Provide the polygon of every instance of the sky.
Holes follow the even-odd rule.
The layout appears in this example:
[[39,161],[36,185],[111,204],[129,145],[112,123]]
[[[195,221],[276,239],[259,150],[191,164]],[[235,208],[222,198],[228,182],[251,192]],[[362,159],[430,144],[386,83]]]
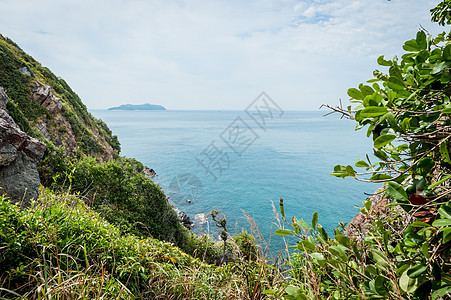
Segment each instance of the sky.
[[376,59],[381,55],[391,58],[395,55],[403,55],[402,45],[406,40],[414,38],[420,25],[433,34],[443,31],[443,27],[431,23],[429,10],[437,4],[439,0],[250,0],[204,1],[97,0],[0,0],[0,33],[16,42],[26,52],[67,82],[90,109],[103,109],[128,103],[135,104],[149,103],[162,105],[171,110],[243,110],[264,90],[283,110],[317,110],[321,104],[337,105],[340,98],[347,104],[347,89],[371,78],[374,68],[385,69],[377,66]]

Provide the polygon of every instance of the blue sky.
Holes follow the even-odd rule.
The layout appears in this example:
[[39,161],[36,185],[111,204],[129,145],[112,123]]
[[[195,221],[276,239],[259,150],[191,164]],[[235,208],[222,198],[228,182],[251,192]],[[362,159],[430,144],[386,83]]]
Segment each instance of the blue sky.
[[90,109],[101,109],[127,103],[136,104],[147,103],[160,104],[170,109],[231,109],[242,110],[263,90],[285,110],[315,110],[323,103],[336,105],[339,98],[347,100],[346,90],[370,78],[378,56],[382,54],[391,57],[402,54],[402,45],[405,40],[414,38],[420,24],[433,34],[445,30],[430,22],[429,10],[439,2],[430,0],[310,0],[215,1],[83,0],[0,0],[0,33],[16,42],[28,53],[68,82]]

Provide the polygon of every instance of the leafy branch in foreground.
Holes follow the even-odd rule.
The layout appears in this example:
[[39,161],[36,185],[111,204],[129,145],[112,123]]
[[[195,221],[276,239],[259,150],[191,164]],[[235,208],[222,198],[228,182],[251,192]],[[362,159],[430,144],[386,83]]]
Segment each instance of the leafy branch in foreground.
[[[403,48],[407,52],[399,59],[386,60],[382,55],[378,59],[378,64],[388,68],[388,72],[374,71],[374,78],[359,86],[348,90],[351,105],[346,108],[325,106],[357,123],[356,130],[367,128],[367,137],[372,137],[375,159],[367,155],[365,159],[358,159],[354,166],[336,165],[331,175],[342,178],[351,177],[361,181],[385,183],[385,193],[378,196],[393,200],[380,211],[373,202],[375,196],[368,199],[361,210],[364,221],[359,229],[342,226],[334,230],[334,238],[330,238],[324,228],[318,224],[318,214],[314,213],[311,225],[294,217],[290,223],[285,218],[282,200],[280,211],[289,229],[282,228],[275,231],[277,235],[297,237],[297,241],[287,263],[291,279],[282,290],[267,292],[282,295],[288,299],[451,299],[451,265],[450,258],[451,246],[451,162],[450,154],[451,134],[451,34],[442,33],[434,38],[423,29],[417,33],[416,38],[405,42]],[[432,10],[433,20],[443,24],[451,24],[451,0],[442,2]]]
[[451,201],[440,207],[437,220],[431,224],[418,221],[409,224],[402,210],[391,209],[383,216],[377,214],[372,208],[373,202],[369,199],[361,210],[368,220],[365,230],[357,232],[360,238],[351,237],[342,224],[334,232],[334,238],[329,237],[326,231],[318,222],[318,213],[314,213],[311,224],[293,217],[291,223],[287,222],[281,208],[283,218],[290,229],[277,229],[275,234],[285,236],[293,236],[299,239],[287,263],[289,267],[291,280],[283,291],[285,299],[450,299],[441,297],[451,294],[451,279],[449,258],[451,235]]

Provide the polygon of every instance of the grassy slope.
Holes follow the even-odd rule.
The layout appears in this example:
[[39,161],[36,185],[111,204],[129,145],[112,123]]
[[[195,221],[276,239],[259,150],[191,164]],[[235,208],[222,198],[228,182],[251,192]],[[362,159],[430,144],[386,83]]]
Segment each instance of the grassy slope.
[[119,230],[107,222],[76,197],[65,194],[57,194],[45,189],[32,208],[23,211],[3,198],[0,198],[0,250],[0,285],[4,290],[0,290],[0,297],[11,297],[19,295],[32,299],[56,296],[62,299],[81,297],[87,299],[105,297],[109,299],[128,298],[142,298],[146,299],[167,298],[169,294],[175,299],[201,299],[243,298],[244,280],[232,272],[232,266],[218,267],[206,264],[186,254],[171,244],[154,239],[141,239],[132,235],[121,235]]

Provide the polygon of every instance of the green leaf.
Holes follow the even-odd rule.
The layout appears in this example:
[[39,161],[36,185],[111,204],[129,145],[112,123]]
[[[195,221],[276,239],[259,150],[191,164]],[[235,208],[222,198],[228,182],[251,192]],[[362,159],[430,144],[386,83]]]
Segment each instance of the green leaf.
[[375,173],[377,174],[375,174],[368,179],[371,180],[388,180],[394,177],[391,176],[386,174]]
[[383,54],[382,56],[379,56],[377,60],[377,62],[379,65],[386,66],[392,66],[392,62],[388,60],[388,61],[384,59],[384,58]]
[[419,31],[417,34],[416,38],[416,42],[420,50],[426,50],[427,48],[427,39],[426,35],[424,31]]
[[431,299],[434,300],[440,299],[445,299],[444,296],[451,294],[451,286],[447,286],[439,289],[435,291],[434,292]]
[[392,134],[386,134],[384,135],[378,136],[374,142],[374,147],[377,148],[381,148],[390,143],[396,138],[396,135]]
[[438,219],[436,220],[431,224],[435,227],[444,227],[451,226],[451,219]]
[[298,226],[299,226],[304,229],[308,231],[311,231],[312,229],[308,223],[301,219],[302,220],[297,220],[297,222]]
[[427,223],[418,221],[413,223],[410,225],[413,227],[431,227],[431,225]]
[[348,165],[347,167],[346,165],[346,171],[348,175],[348,176],[355,177],[356,173],[354,169],[353,170],[352,166]]
[[321,261],[324,261],[325,259],[324,255],[322,253],[314,252],[315,253],[310,253],[310,256],[314,259]]
[[441,206],[438,210],[439,213],[442,218],[447,219],[451,219],[451,205],[450,207],[448,202],[448,205],[441,205]]
[[441,184],[446,181],[450,179],[451,179],[451,175],[449,175],[442,178],[442,179],[438,181],[433,184],[432,184],[427,188],[429,189],[433,189]]
[[358,159],[355,164],[356,167],[371,167],[368,164],[368,163],[361,159]]
[[384,285],[388,282],[387,281],[383,276],[377,276],[374,283],[375,290],[379,295],[384,296],[388,295],[388,291],[386,286]]
[[317,228],[319,232],[319,237],[323,239],[324,242],[327,242],[328,238],[327,232],[325,230],[319,223],[317,226]]
[[365,118],[374,117],[375,117],[383,115],[387,112],[387,108],[385,107],[374,106],[370,106],[368,107],[367,107],[361,111],[360,110],[360,115]]
[[407,275],[411,278],[417,278],[423,274],[427,269],[427,266],[423,265],[420,264],[412,267],[407,270]]
[[392,113],[388,112],[386,115],[386,118],[388,122],[389,123],[391,128],[396,131],[402,131],[402,130],[399,126],[395,119],[394,115]]
[[451,107],[448,107],[444,108],[441,112],[444,114],[451,114]]
[[448,228],[443,228],[439,230],[439,231],[443,233],[443,236],[442,240],[443,244],[445,244],[451,240],[451,228],[447,227]]
[[388,196],[393,198],[396,202],[407,203],[408,203],[408,197],[403,187],[399,184],[393,181],[391,181],[387,183],[386,188],[386,192]]
[[373,249],[371,250],[372,256],[374,261],[385,268],[388,268],[389,266],[386,256],[381,252],[377,250]]
[[315,245],[309,241],[307,240],[300,240],[298,244],[298,249],[302,251],[304,250],[304,248],[309,251],[314,251],[315,249]]
[[451,161],[449,153],[447,147],[447,141],[443,141],[440,145],[440,152],[442,157],[445,162],[450,163],[451,163]]
[[390,76],[388,82],[388,87],[396,91],[401,91],[405,89],[405,85],[403,81],[400,79],[396,77]]
[[341,234],[337,234],[339,235],[335,235],[337,236],[335,237],[338,242],[342,245],[346,247],[349,247],[350,243],[350,239],[348,237]]
[[282,216],[283,219],[285,219],[284,207],[283,203],[283,199],[281,197],[280,200],[279,204],[280,208],[280,212]]
[[314,212],[314,213],[312,217],[312,228],[316,228],[318,220],[318,212]]
[[359,100],[363,100],[364,98],[364,97],[360,90],[359,90],[355,88],[350,88],[349,90],[348,88],[347,94],[352,98]]
[[288,286],[285,290],[285,292],[289,295],[293,297],[296,297],[297,293],[300,290],[296,287],[292,286]]
[[361,91],[363,96],[365,97],[369,95],[373,95],[374,91],[370,86],[368,86],[361,84],[359,87]]
[[443,59],[446,61],[450,61],[451,59],[451,44],[448,44],[443,50],[442,56],[443,54]]
[[404,272],[403,272],[399,280],[399,284],[402,290],[408,293],[413,293],[417,288],[418,280],[416,279],[410,278],[407,274],[407,270]]
[[403,46],[403,49],[410,52],[415,52],[421,50],[421,49],[418,45],[416,41],[417,40],[408,40],[410,41],[406,41]]
[[348,176],[348,171],[347,173],[346,168],[345,166],[337,165],[334,168],[334,172],[329,175],[332,175],[338,177],[342,177],[343,179]]
[[263,291],[260,293],[265,294],[269,294],[273,295],[277,293],[273,290],[268,289]]
[[449,66],[450,62],[441,62],[436,65],[435,66],[432,71],[431,74],[436,74],[440,72]]
[[284,236],[288,235],[292,235],[294,234],[290,231],[281,229],[277,229],[275,232],[276,235]]
[[347,251],[347,248],[341,245],[338,245],[334,246],[330,246],[329,249],[333,251],[331,252],[337,255],[343,259],[346,260],[348,259],[348,257],[345,252],[346,249]]

